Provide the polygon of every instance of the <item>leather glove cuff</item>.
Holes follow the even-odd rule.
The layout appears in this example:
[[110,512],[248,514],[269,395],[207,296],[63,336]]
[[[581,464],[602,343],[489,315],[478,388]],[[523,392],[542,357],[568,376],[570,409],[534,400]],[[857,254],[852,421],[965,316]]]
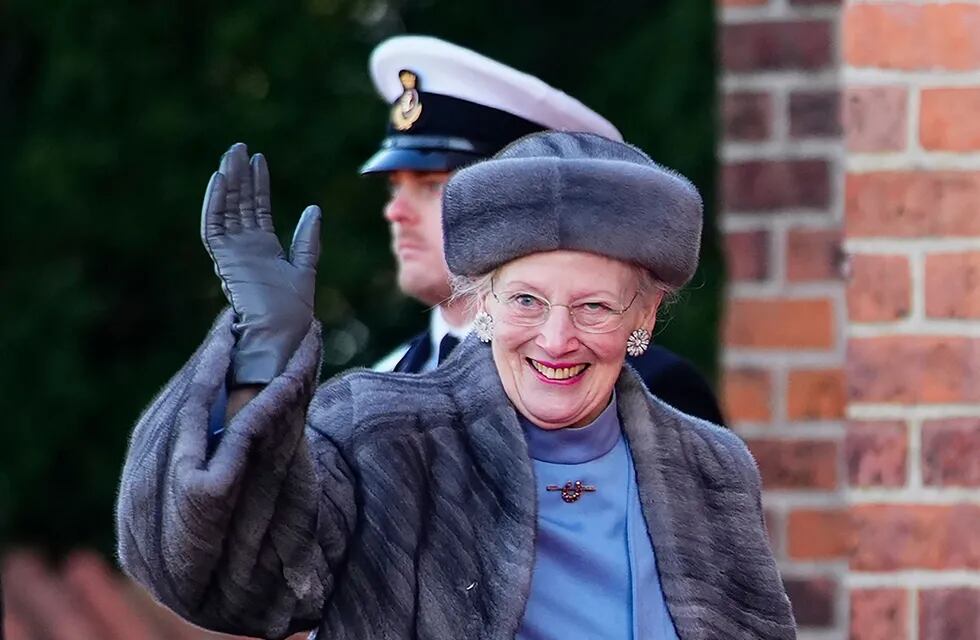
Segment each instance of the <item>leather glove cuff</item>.
[[256,384],[267,384],[283,372],[290,359],[309,329],[312,319],[293,319],[290,323],[277,322],[273,325],[254,322],[236,322],[232,327],[237,337],[232,359],[232,369],[230,373],[230,382],[232,386],[238,386]]

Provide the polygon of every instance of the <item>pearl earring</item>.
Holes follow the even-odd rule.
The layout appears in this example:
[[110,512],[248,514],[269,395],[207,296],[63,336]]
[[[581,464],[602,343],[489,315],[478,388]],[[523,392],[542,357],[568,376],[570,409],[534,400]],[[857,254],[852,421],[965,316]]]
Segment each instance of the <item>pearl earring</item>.
[[645,353],[649,346],[651,337],[650,333],[644,329],[638,328],[629,335],[626,349],[629,356],[636,357]]
[[488,343],[492,340],[493,334],[493,319],[486,311],[482,311],[474,317],[473,328],[474,332],[480,341],[484,343]]

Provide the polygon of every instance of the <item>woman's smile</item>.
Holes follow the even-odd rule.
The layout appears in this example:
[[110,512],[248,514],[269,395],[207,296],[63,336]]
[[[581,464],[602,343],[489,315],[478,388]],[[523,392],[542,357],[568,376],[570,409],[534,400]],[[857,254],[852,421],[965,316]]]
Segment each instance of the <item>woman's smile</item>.
[[527,357],[526,361],[538,379],[547,384],[560,385],[570,385],[578,383],[583,377],[590,365],[586,363],[555,363],[537,360]]

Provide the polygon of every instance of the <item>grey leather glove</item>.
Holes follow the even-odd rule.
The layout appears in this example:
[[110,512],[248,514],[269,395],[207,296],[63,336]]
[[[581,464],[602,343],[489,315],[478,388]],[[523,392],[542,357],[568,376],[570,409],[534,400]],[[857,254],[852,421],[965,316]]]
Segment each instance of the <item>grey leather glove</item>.
[[209,183],[202,208],[201,233],[204,245],[212,259],[223,290],[236,315],[233,327],[237,339],[232,361],[231,381],[233,385],[266,384],[283,371],[287,362],[307,332],[313,319],[316,268],[320,251],[319,237],[321,213],[318,207],[310,206],[305,209],[297,225],[287,258],[272,225],[268,167],[261,153],[249,158],[246,145],[237,142],[222,157],[219,171],[213,174]]

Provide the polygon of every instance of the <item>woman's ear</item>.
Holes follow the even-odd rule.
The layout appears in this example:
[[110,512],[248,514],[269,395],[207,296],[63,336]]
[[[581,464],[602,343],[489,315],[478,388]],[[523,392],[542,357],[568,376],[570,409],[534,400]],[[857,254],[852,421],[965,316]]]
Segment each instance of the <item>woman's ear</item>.
[[475,310],[476,314],[483,313],[488,313],[488,307],[487,300],[490,294],[489,291],[478,296],[476,302],[475,306]]
[[641,315],[639,327],[648,331],[652,334],[655,326],[658,312],[665,295],[663,291],[658,289],[648,295]]

